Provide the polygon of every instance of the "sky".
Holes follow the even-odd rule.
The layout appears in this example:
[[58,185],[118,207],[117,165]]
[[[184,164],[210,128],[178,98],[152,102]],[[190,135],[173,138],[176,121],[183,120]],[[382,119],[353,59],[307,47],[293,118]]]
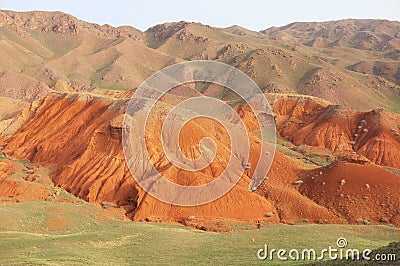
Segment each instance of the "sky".
[[272,1],[252,0],[199,0],[195,1],[183,0],[149,1],[137,0],[52,0],[0,0],[0,9],[20,11],[42,10],[47,11],[63,11],[83,20],[100,24],[109,24],[114,26],[129,25],[142,30],[161,23],[185,20],[191,22],[198,22],[217,27],[227,27],[233,25],[239,25],[248,29],[259,31],[274,26],[281,26],[297,21],[324,21],[351,18],[366,18],[400,20],[400,1],[396,0],[304,0],[276,0]]

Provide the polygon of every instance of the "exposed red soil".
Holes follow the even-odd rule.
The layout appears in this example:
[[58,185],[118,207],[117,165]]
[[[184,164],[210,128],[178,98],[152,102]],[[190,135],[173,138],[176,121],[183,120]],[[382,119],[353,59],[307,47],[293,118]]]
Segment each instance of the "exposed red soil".
[[327,149],[331,151],[341,153],[345,151],[349,153],[354,152],[367,158],[377,164],[400,168],[400,115],[382,109],[378,109],[367,112],[362,112],[333,105],[328,105],[320,100],[315,100],[311,98],[284,96],[286,97],[277,98],[273,104],[273,109],[276,116],[277,129],[280,135],[297,145],[304,144]]
[[[121,143],[121,129],[120,118],[128,101],[124,100],[114,101],[87,96],[51,94],[45,98],[30,121],[14,136],[10,139],[6,148],[12,156],[19,158],[26,158],[34,162],[39,162],[47,166],[55,166],[56,170],[52,174],[53,182],[82,199],[92,202],[109,202],[125,207],[134,220],[165,221],[179,221],[193,215],[200,218],[205,217],[218,217],[249,221],[267,220],[273,222],[279,222],[278,217],[267,218],[265,213],[276,212],[273,204],[264,198],[248,191],[250,177],[244,177],[240,180],[239,184],[223,197],[211,203],[196,207],[180,207],[160,202],[144,192],[135,182],[126,166]],[[174,167],[165,169],[163,174],[177,183],[186,182],[209,181],[213,179],[212,171],[219,172],[219,166],[217,162],[201,174],[201,179],[193,177],[188,173],[182,176],[189,178],[179,178]],[[189,132],[201,132],[199,123],[192,123],[188,128]],[[160,158],[158,150],[162,147],[155,145],[149,151],[151,155]],[[202,132],[212,132],[213,124],[210,128]],[[196,141],[201,134],[194,138],[189,141]],[[149,134],[149,141],[152,142],[152,136]],[[192,147],[191,143],[187,143],[188,147]],[[214,128],[214,132],[219,131]]]
[[41,179],[37,175],[34,170],[27,170],[23,171],[21,168],[21,164],[7,159],[2,159],[0,162],[0,201],[21,202],[39,200],[50,200],[53,193],[52,192],[47,185],[51,184],[51,181],[45,178]]
[[338,161],[326,167],[306,172],[302,174],[304,183],[299,188],[301,193],[332,212],[354,223],[369,223],[368,221],[375,223],[392,223],[399,226],[398,211],[400,208],[400,200],[399,196],[400,184],[400,180],[399,176],[393,174],[372,163],[368,163],[363,165],[342,161]]
[[[268,177],[254,194],[248,191],[251,173],[243,176],[235,187],[224,196],[210,203],[194,207],[181,207],[161,202],[145,192],[136,182],[127,168],[121,144],[122,122],[128,99],[115,100],[87,95],[53,93],[48,95],[32,115],[31,119],[14,135],[9,139],[4,151],[16,158],[24,158],[54,169],[50,176],[54,183],[75,195],[89,202],[107,203],[124,207],[128,216],[134,220],[145,221],[165,221],[180,222],[200,229],[225,231],[235,220],[256,225],[265,222],[274,222],[297,223],[301,222],[338,223],[357,222],[358,215],[341,211],[342,206],[330,205],[331,197],[336,197],[337,191],[321,192],[323,188],[312,185],[311,176],[322,171],[318,178],[328,179],[322,182],[340,182],[343,175],[365,177],[375,196],[369,196],[374,204],[380,206],[375,212],[365,212],[364,216],[376,222],[383,218],[392,219],[394,224],[397,218],[395,213],[386,214],[389,209],[396,210],[399,199],[396,190],[398,177],[388,172],[356,155],[353,161],[358,163],[338,163],[326,168],[310,171],[303,170],[299,164],[281,153],[276,152]],[[217,145],[217,159],[204,169],[196,173],[181,170],[170,164],[164,155],[158,136],[161,130],[161,124],[170,106],[164,102],[160,102],[147,125],[146,141],[150,155],[163,175],[174,182],[185,185],[194,185],[203,184],[212,180],[225,168],[230,150],[229,138],[220,124],[206,119],[196,119],[188,123],[181,132],[180,147],[188,157],[195,158],[199,155],[198,144],[200,139],[206,136],[212,137]],[[278,125],[286,125],[292,117],[309,125],[317,121],[321,114],[333,107],[326,107],[326,102],[315,102],[304,98],[301,106],[298,100],[293,99],[285,103],[278,99],[273,106],[282,111],[276,116]],[[246,108],[239,108],[238,112],[251,132],[257,129],[253,117]],[[252,165],[256,165],[260,150],[255,136],[250,136],[251,152],[250,161]],[[379,120],[372,111],[370,115],[362,116],[370,126]],[[359,188],[352,184],[348,192],[351,198],[357,198]],[[300,126],[297,131],[290,129],[280,131],[286,133],[297,132],[301,137],[305,128]],[[300,186],[294,183],[300,179],[305,183]],[[197,217],[192,221],[187,221],[190,216]],[[379,180],[385,180],[382,185],[377,184]],[[343,208],[355,209],[352,205]],[[370,127],[368,134],[375,131]],[[220,221],[227,221],[222,226]]]
[[286,137],[290,136],[297,132],[298,129],[302,127],[305,123],[310,121],[323,110],[330,105],[330,102],[317,98],[308,96],[295,95],[285,94],[272,94],[266,94],[267,98],[273,108],[273,112],[275,116],[276,127],[280,136]]
[[400,138],[397,134],[400,129],[400,115],[381,110],[375,110],[364,113],[356,111],[346,110],[335,106],[331,106],[318,115],[315,119],[297,131],[295,135],[291,138],[294,144],[304,144],[326,148],[332,151],[353,151],[366,157],[377,164],[390,166],[400,168]]
[[[367,219],[373,222],[400,224],[398,177],[382,169],[379,165],[400,169],[400,115],[380,109],[365,111],[383,106],[397,110],[399,85],[399,22],[378,20],[346,20],[318,23],[297,23],[256,33],[237,27],[223,30],[198,23],[179,22],[157,25],[144,32],[126,26],[117,28],[85,22],[62,12],[22,12],[0,11],[1,32],[0,37],[0,151],[6,153],[6,159],[0,161],[0,201],[55,200],[53,183],[86,201],[124,208],[128,217],[142,221],[172,221],[207,230],[226,231],[238,221],[256,228],[260,223],[269,222],[297,223],[302,222],[365,223]],[[239,68],[253,78],[264,92],[301,93],[324,98],[282,94],[267,95],[272,105],[279,135],[297,145],[311,145],[318,156],[322,150],[339,161],[329,166],[307,171],[297,161],[277,151],[267,180],[253,193],[248,191],[252,169],[245,173],[235,187],[223,197],[211,203],[196,207],[180,207],[164,203],[147,194],[136,182],[127,167],[121,143],[122,123],[126,106],[135,88],[156,71],[175,63],[194,59],[217,60]],[[230,152],[230,140],[221,124],[205,119],[195,119],[184,127],[179,141],[183,153],[191,159],[199,156],[198,142],[205,137],[212,137],[218,148],[216,159],[207,167],[196,173],[180,170],[167,160],[159,138],[162,123],[172,104],[183,100],[191,87],[194,96],[203,93],[235,102],[235,98],[218,85],[205,86],[190,83],[175,88],[161,101],[152,115],[146,131],[146,143],[153,162],[164,176],[175,183],[191,186],[207,183],[214,179],[225,169]],[[261,147],[256,135],[258,127],[248,107],[237,107],[237,112],[250,132],[251,151],[249,161],[253,166],[257,164]],[[39,168],[24,170],[25,165],[8,156],[32,161],[52,170],[49,178],[38,174]],[[62,218],[55,218],[49,225],[67,227]],[[71,94],[75,91],[91,91],[91,94]],[[141,153],[136,163],[144,167]]]
[[291,223],[296,223],[306,219],[310,222],[323,222],[344,223],[345,219],[337,217],[336,215],[324,207],[317,204],[305,196],[299,193],[297,187],[294,183],[299,180],[299,176],[304,171],[290,159],[284,155],[276,151],[272,166],[269,173],[269,180],[263,183],[258,190],[258,192],[274,203],[278,211],[277,216],[278,214],[282,222]]

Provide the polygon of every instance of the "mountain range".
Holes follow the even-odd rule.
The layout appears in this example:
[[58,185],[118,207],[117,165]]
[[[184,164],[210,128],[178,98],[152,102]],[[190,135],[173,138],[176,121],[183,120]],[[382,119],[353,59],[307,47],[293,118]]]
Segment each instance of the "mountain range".
[[[185,21],[156,25],[143,32],[130,26],[117,27],[89,23],[60,12],[18,12],[2,10],[0,14],[0,133],[2,180],[0,194],[2,200],[14,202],[36,200],[64,201],[55,191],[59,189],[87,201],[123,208],[128,218],[138,221],[172,221],[207,230],[226,230],[218,227],[220,219],[251,222],[296,223],[303,220],[318,223],[356,223],[367,220],[377,224],[390,223],[400,226],[399,168],[400,161],[400,22],[383,20],[346,20],[323,22],[297,22],[281,27],[274,27],[257,32],[237,26],[221,28]],[[190,60],[213,60],[225,63],[240,69],[255,81],[269,100],[275,117],[278,137],[276,154],[267,180],[253,193],[247,191],[253,169],[243,177],[235,188],[217,201],[194,207],[180,207],[164,203],[147,194],[135,181],[127,168],[122,148],[122,123],[129,98],[138,86],[155,72],[173,64]],[[220,148],[215,161],[197,174],[185,172],[170,164],[163,151],[157,134],[165,116],[162,111],[174,100],[166,99],[152,118],[147,140],[151,148],[149,152],[165,176],[179,184],[196,185],[213,180],[226,166],[230,143],[219,123],[207,120],[192,121],[182,133],[182,151],[194,159],[198,154],[198,141],[207,136],[212,137]],[[193,85],[199,94],[228,99],[224,90],[209,84]],[[250,164],[256,165],[259,154],[259,137],[255,133],[250,137],[251,145]],[[236,108],[246,125],[255,124],[246,106]]]

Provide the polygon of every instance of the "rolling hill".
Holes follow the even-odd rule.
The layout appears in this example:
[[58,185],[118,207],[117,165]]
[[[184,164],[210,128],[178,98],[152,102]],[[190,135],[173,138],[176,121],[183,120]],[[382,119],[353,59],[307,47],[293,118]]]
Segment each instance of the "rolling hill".
[[[153,73],[169,65],[186,60],[217,60],[237,67],[254,79],[262,89],[268,92],[293,93],[317,96],[338,104],[364,111],[382,107],[399,113],[399,104],[398,59],[396,55],[399,49],[398,22],[375,20],[347,20],[318,23],[294,23],[284,27],[272,28],[259,32],[252,32],[236,26],[222,29],[196,23],[182,21],[157,25],[143,32],[128,26],[115,28],[108,25],[99,25],[82,21],[70,15],[57,12],[16,12],[3,10],[0,14],[0,40],[2,59],[0,66],[0,96],[20,98],[30,101],[41,97],[44,93],[54,89],[58,80],[66,82],[77,91],[122,90],[134,89]],[[16,79],[22,87],[12,86]],[[310,42],[324,44],[315,46]],[[323,37],[323,41],[314,40]]]
[[[74,202],[79,199],[122,211],[133,221],[176,222],[204,230],[224,231],[233,229],[226,224],[250,224],[253,229],[269,223],[359,223],[366,220],[373,224],[392,224],[399,227],[398,173],[400,168],[400,143],[399,22],[378,20],[346,20],[317,23],[294,23],[257,32],[234,26],[227,28],[217,28],[198,23],[181,21],[156,25],[143,32],[129,26],[119,27],[89,23],[60,12],[17,12],[2,10],[0,14],[0,136],[1,200],[14,202],[38,200],[43,201],[64,201],[55,194],[60,193]],[[127,117],[141,123],[141,113],[125,114],[129,98],[138,86],[153,73],[172,64],[197,59],[219,61],[238,68],[250,76],[266,95],[272,107],[278,134],[277,149],[268,177],[254,192],[248,191],[253,169],[249,168],[232,190],[218,200],[200,206],[184,207],[165,203],[149,195],[137,183],[129,171],[122,146],[122,121]],[[194,88],[193,95],[216,96],[222,100],[230,100],[232,95],[220,86],[193,83],[177,88],[157,105],[150,117],[146,139],[149,154],[159,170],[171,181],[183,185],[194,186],[212,181],[225,169],[231,152],[230,139],[221,124],[209,119],[190,120],[181,132],[180,148],[191,160],[199,156],[198,142],[205,137],[212,137],[218,149],[215,160],[207,167],[196,173],[179,169],[168,160],[159,137],[162,123],[171,107],[188,88]],[[256,165],[260,154],[260,141],[253,115],[247,106],[239,105],[234,108],[249,129],[250,152],[249,165]],[[144,163],[144,153],[139,151],[135,164],[145,172],[151,170]],[[364,206],[365,210],[359,214],[355,211]]]

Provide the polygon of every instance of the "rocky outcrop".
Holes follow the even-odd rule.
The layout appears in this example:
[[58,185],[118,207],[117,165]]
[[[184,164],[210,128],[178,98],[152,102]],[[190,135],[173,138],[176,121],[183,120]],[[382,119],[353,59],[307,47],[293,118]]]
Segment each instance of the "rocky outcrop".
[[[14,136],[9,139],[5,150],[12,156],[18,158],[26,158],[34,162],[54,167],[51,177],[54,183],[82,199],[92,202],[110,202],[125,208],[127,212],[134,220],[165,221],[180,221],[191,215],[198,217],[199,221],[204,218],[216,217],[250,221],[264,220],[274,222],[279,222],[279,216],[267,218],[265,213],[276,212],[275,208],[271,202],[257,194],[248,191],[250,178],[245,176],[240,180],[239,184],[223,197],[213,202],[195,207],[186,207],[174,206],[160,201],[147,194],[135,181],[126,165],[121,142],[121,124],[127,100],[111,100],[88,95],[66,94],[53,94],[47,96],[31,118]],[[150,156],[156,160],[163,174],[171,180],[180,184],[192,185],[211,181],[222,171],[225,159],[217,161],[200,173],[185,172],[169,165],[162,153],[162,148],[155,132],[160,131],[158,116],[154,116],[153,133],[147,136],[150,143]],[[192,149],[198,145],[193,143],[204,134],[211,132],[220,132],[219,124],[190,123],[185,134],[189,134],[188,142],[184,144],[182,149],[195,156]],[[218,142],[224,152],[227,152],[225,145],[229,138],[224,138]]]
[[17,12],[5,10],[0,11],[0,22],[13,28],[22,35],[29,35],[29,33],[23,30],[38,30],[44,33],[52,32],[58,34],[77,35],[83,30],[89,30],[101,37],[108,38],[115,38],[126,37],[138,40],[142,38],[142,32],[132,27],[126,26],[116,28],[109,25],[100,25],[93,23],[84,22],[68,14],[60,12],[42,12],[38,11],[28,12]]
[[331,105],[327,102],[316,98],[300,96],[269,96],[275,114],[278,133],[283,137],[298,145],[303,144],[327,149],[336,153],[339,157],[342,156],[342,152],[354,153],[364,156],[376,164],[400,168],[400,123],[400,115],[382,109],[378,109],[367,112],[362,112],[335,105]]
[[19,100],[23,100],[29,102],[39,99],[51,91],[51,89],[45,84],[30,77],[26,75],[21,74],[9,71],[0,72],[0,96],[5,97],[13,98]]
[[324,48],[337,46],[342,47],[351,47],[359,49],[379,51],[393,51],[399,48],[399,38],[398,33],[400,29],[400,24],[398,21],[378,20],[372,20],[366,19],[362,20],[346,19],[347,20],[331,21],[319,23],[313,22],[296,22],[280,27],[272,27],[261,32],[274,39],[287,41],[306,45],[314,47]]

